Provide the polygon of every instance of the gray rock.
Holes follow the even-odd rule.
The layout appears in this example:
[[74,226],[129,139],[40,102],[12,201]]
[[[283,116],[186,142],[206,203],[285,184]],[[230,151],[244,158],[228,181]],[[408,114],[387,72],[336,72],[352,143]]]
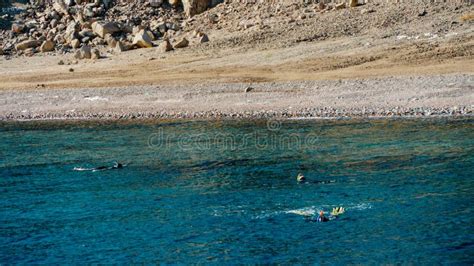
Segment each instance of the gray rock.
[[82,59],[81,52],[82,51],[78,50],[74,52],[74,58],[77,59]]
[[162,52],[167,52],[173,50],[173,48],[171,44],[168,39],[166,39],[160,44],[159,49]]
[[69,23],[66,29],[66,31],[64,35],[65,40],[69,43],[74,39],[78,38],[77,37],[77,33],[80,26],[78,22],[73,21]]
[[150,6],[153,7],[159,7],[163,4],[163,0],[149,0]]
[[92,55],[91,51],[91,47],[89,45],[85,45],[79,50],[80,54],[80,58],[78,59],[91,59]]
[[53,8],[58,14],[67,15],[69,13],[67,5],[61,0],[55,0],[55,2],[53,4]]
[[128,50],[128,48],[123,42],[119,41],[117,41],[115,46],[114,51],[118,53],[120,53]]
[[58,20],[56,19],[52,19],[49,25],[50,25],[51,28],[55,28],[58,24]]
[[202,34],[199,38],[199,43],[204,43],[209,42],[209,39],[207,35],[206,34]]
[[91,59],[97,60],[101,58],[101,55],[99,50],[98,49],[94,49],[92,50]]
[[105,34],[112,34],[118,32],[122,31],[121,30],[118,24],[114,22],[95,22],[91,25],[94,33],[100,37],[103,38],[107,35]]

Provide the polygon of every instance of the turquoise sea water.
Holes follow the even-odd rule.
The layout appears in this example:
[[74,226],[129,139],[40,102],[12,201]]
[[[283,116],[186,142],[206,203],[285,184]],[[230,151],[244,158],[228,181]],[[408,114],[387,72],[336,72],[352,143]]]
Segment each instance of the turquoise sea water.
[[[357,263],[440,263],[473,265],[474,259],[474,119],[343,121],[233,121],[211,122],[87,123],[32,122],[0,124],[0,264],[21,263],[223,263],[323,263],[334,264]],[[314,214],[320,210],[329,211],[335,206],[343,206],[348,211],[338,219],[323,224],[296,213]],[[89,167],[111,165],[115,160],[128,164],[124,169],[106,171],[73,171],[73,167]],[[299,172],[306,176],[308,183],[298,184],[294,179]]]

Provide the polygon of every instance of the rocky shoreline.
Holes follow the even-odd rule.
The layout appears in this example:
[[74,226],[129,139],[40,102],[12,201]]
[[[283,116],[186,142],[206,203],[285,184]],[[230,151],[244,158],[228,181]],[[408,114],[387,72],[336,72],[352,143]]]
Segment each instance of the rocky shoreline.
[[193,112],[132,112],[128,113],[110,112],[91,113],[85,112],[47,113],[19,114],[10,114],[0,117],[0,121],[63,120],[137,120],[160,119],[183,119],[187,120],[191,119],[204,120],[227,119],[331,119],[397,118],[418,118],[441,117],[470,117],[474,116],[473,109],[469,107],[439,108],[422,107],[418,108],[396,108],[390,109],[374,108],[352,109],[318,108],[308,108],[296,111],[268,111],[246,112],[223,112],[219,111]]

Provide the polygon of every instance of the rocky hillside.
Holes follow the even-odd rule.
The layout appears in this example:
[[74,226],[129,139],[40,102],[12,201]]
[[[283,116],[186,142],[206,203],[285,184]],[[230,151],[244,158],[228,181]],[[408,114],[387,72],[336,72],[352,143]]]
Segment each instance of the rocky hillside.
[[354,0],[341,1],[333,4],[325,4],[317,0],[279,1],[244,0],[230,1],[208,0],[132,0],[124,1],[96,0],[92,1],[76,0],[38,0],[31,4],[22,6],[23,11],[16,14],[3,14],[2,19],[11,21],[11,27],[0,32],[0,53],[6,56],[30,56],[40,53],[49,53],[70,54],[79,59],[100,58],[133,49],[154,47],[158,45],[160,51],[165,52],[190,46],[199,47],[206,43],[205,47],[217,48],[222,47],[286,47],[301,42],[310,42],[345,36],[371,35],[375,38],[435,38],[454,32],[465,32],[472,28],[472,6],[461,1],[449,3],[435,3],[412,0],[397,4],[384,4],[371,1],[366,5]]

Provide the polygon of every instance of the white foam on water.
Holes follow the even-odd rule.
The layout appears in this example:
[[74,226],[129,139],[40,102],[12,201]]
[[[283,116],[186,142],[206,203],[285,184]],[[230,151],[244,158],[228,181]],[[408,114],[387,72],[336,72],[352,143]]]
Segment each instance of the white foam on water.
[[359,203],[361,204],[357,204],[352,206],[347,207],[346,209],[351,210],[363,210],[372,209],[372,205],[369,203]]
[[309,207],[308,207],[297,209],[284,211],[284,213],[289,214],[294,214],[304,216],[312,216],[318,213],[321,210],[318,210],[313,206]]
[[369,203],[360,203],[356,204],[344,204],[330,205],[312,206],[295,209],[284,210],[274,211],[264,211],[257,215],[252,217],[254,219],[263,219],[283,214],[287,214],[304,216],[306,217],[315,216],[321,211],[325,211],[325,213],[329,213],[333,208],[338,207],[343,207],[347,210],[361,211],[366,210],[372,209],[374,207]]
[[263,219],[283,214],[287,214],[305,216],[313,216],[319,212],[323,208],[314,206],[308,206],[310,207],[306,207],[295,209],[284,210],[274,211],[264,211],[260,214],[253,217],[255,219]]
[[75,168],[74,166],[73,171],[91,171],[94,169],[90,168],[76,167]]
[[221,208],[217,208],[212,210],[212,214],[210,215],[217,217],[222,217],[232,215],[245,214],[247,211],[241,206],[237,206],[237,209],[228,209],[223,207]]

